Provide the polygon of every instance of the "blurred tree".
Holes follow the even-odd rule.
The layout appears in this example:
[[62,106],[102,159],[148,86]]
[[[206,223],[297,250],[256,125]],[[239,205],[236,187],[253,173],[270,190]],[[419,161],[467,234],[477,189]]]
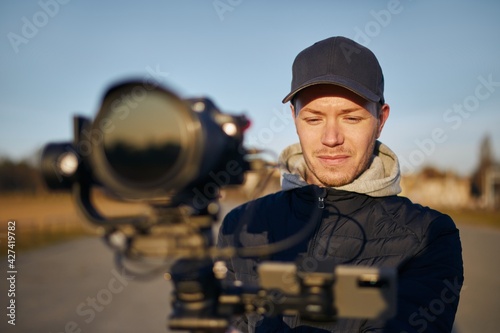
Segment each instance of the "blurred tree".
[[38,168],[27,161],[24,160],[19,162],[15,162],[7,158],[0,158],[0,192],[23,192],[34,193],[42,191],[44,188],[42,179],[40,174]]
[[491,167],[494,162],[493,154],[492,151],[490,135],[486,134],[483,138],[480,145],[479,154],[479,162],[477,167],[475,171],[472,176],[471,189],[472,194],[476,197],[480,197],[484,194],[485,190],[486,182],[485,176],[487,171]]

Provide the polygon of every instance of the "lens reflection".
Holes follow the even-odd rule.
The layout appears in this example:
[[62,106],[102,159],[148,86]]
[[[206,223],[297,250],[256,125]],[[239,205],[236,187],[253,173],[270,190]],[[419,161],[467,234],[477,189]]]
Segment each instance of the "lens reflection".
[[140,98],[128,98],[121,96],[110,104],[109,122],[111,130],[105,134],[104,143],[105,155],[109,164],[116,174],[131,182],[144,183],[155,182],[160,180],[171,171],[180,155],[182,143],[184,142],[185,130],[181,116],[182,109],[186,107],[181,101],[171,95],[156,91],[145,92]]

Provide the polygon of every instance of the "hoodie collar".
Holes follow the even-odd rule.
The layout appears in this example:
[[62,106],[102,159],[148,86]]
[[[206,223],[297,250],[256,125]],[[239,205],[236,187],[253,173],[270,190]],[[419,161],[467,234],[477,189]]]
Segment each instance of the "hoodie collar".
[[[365,194],[374,197],[381,197],[385,196],[396,195],[401,192],[400,183],[400,171],[398,159],[395,153],[382,143],[377,141],[374,151],[374,156],[370,165],[362,174],[351,183],[338,187],[333,187],[334,189]],[[279,161],[281,176],[281,184],[284,191],[301,187],[308,185],[304,179],[307,167],[302,152],[300,144],[296,143],[284,149],[280,156]]]

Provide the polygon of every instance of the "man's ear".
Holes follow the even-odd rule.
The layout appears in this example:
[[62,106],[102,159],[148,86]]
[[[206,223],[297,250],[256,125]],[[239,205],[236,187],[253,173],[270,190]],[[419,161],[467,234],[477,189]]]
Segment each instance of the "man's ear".
[[292,119],[295,119],[296,115],[295,112],[295,108],[293,104],[291,103],[290,102],[290,107],[292,115]]
[[387,104],[383,104],[379,112],[378,119],[378,121],[377,138],[379,138],[382,132],[384,125],[388,118],[390,113],[390,106]]

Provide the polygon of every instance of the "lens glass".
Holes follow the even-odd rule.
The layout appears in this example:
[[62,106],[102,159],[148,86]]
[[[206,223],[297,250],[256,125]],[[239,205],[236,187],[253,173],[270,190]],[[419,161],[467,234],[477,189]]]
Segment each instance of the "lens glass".
[[140,86],[136,86],[125,93],[121,93],[119,97],[115,96],[107,104],[108,109],[107,116],[100,118],[103,131],[104,152],[108,163],[115,173],[127,181],[139,184],[149,184],[161,181],[167,175],[171,173],[181,153],[182,146],[185,141],[186,131],[185,118],[187,106],[178,98],[170,94],[157,90],[149,91]]

